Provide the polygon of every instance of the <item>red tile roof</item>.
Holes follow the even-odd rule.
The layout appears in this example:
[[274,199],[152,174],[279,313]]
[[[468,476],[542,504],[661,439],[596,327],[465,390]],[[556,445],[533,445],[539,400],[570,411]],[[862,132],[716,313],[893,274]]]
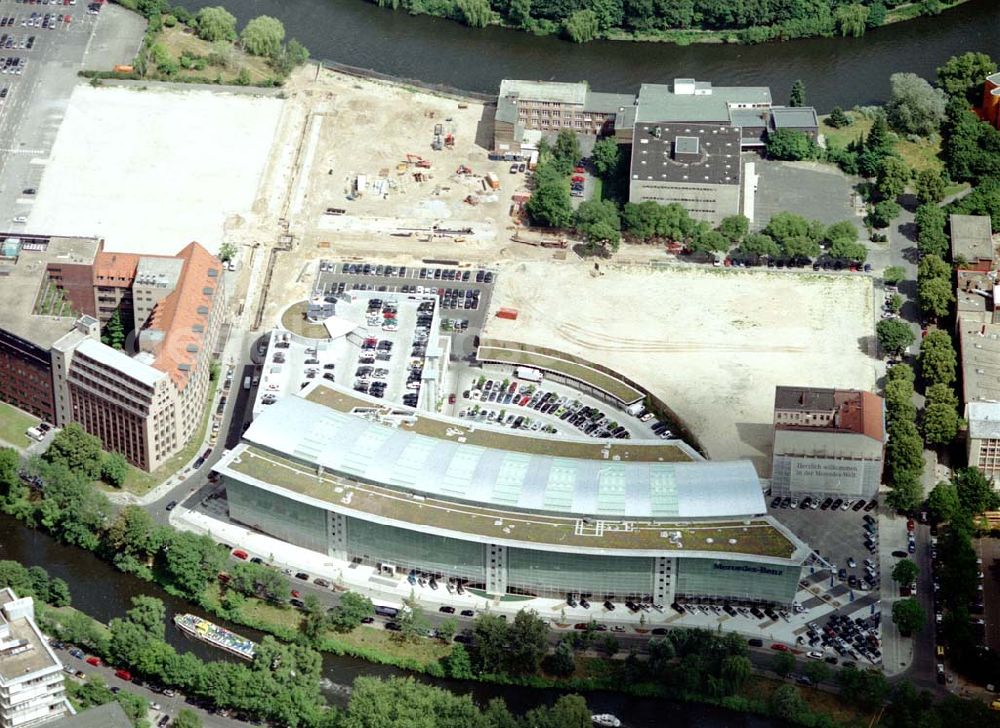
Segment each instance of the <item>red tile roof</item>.
[[115,285],[119,286],[130,287],[135,277],[140,255],[128,253],[113,253],[100,251],[95,257],[93,266],[94,274],[94,284],[108,286]]
[[883,410],[882,399],[873,393],[850,390],[838,390],[836,393],[839,410],[839,430],[846,430],[867,436],[879,441],[883,441]]
[[[191,242],[175,256],[185,261],[175,290],[158,303],[151,314],[146,328],[163,332],[163,339],[159,346],[153,366],[169,375],[179,390],[183,390],[194,371],[199,351],[205,346],[210,314],[215,301],[216,288],[221,282],[222,263],[198,243]],[[196,331],[195,326],[200,324],[201,331]],[[209,274],[209,270],[216,270],[214,275]],[[206,293],[210,288],[212,295]]]

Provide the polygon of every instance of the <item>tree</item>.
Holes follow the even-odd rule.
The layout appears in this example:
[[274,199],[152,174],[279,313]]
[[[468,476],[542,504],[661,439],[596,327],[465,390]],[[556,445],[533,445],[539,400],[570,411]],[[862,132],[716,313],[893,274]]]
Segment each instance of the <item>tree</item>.
[[743,214],[738,214],[724,217],[717,230],[730,241],[733,243],[737,243],[743,239],[749,232],[749,221]]
[[868,6],[869,12],[866,24],[868,29],[876,28],[882,26],[885,22],[887,14],[887,9],[884,3],[880,0],[876,0]]
[[857,227],[850,221],[841,221],[830,226],[826,231],[824,238],[829,245],[829,255],[834,258],[850,260],[856,262],[864,262],[868,253],[866,246],[857,242],[858,234]]
[[162,561],[163,574],[174,586],[187,596],[197,596],[209,581],[214,580],[225,562],[226,556],[206,534],[198,536],[185,532],[172,532],[159,555]]
[[919,572],[919,569],[915,562],[909,559],[901,559],[895,565],[892,570],[891,574],[894,581],[903,586],[909,586],[915,582]]
[[893,156],[887,156],[880,162],[877,173],[876,186],[878,193],[883,199],[892,200],[899,196],[905,189],[911,177],[910,168],[900,158]]
[[101,461],[101,479],[106,483],[115,487],[120,487],[124,484],[128,474],[128,464],[124,456],[116,452],[104,454]]
[[849,126],[852,122],[850,118],[840,106],[835,106],[832,110],[829,116],[825,119],[824,123],[828,126],[837,129]]
[[803,132],[791,129],[782,128],[769,133],[766,145],[767,154],[770,158],[778,160],[798,161],[812,158],[815,154],[816,146],[812,139]]
[[621,222],[619,216],[617,205],[609,200],[589,200],[582,203],[579,207],[576,214],[576,229],[588,242],[607,245],[613,250],[617,250],[620,239]]
[[938,204],[945,196],[946,183],[943,176],[939,170],[932,168],[925,168],[916,173],[915,180],[915,187],[918,199],[921,204]]
[[951,266],[938,256],[932,255],[925,255],[921,259],[918,265],[918,279],[942,278],[947,280],[951,278]]
[[887,119],[894,129],[905,134],[929,135],[937,131],[944,119],[946,102],[945,95],[941,90],[933,88],[925,79],[912,73],[895,73],[890,77],[891,91],[890,100],[886,107]]
[[202,728],[203,724],[199,715],[189,708],[182,708],[172,723],[173,728]]
[[775,258],[781,253],[780,249],[777,243],[768,235],[761,233],[753,233],[746,236],[737,250],[742,254],[752,256]]
[[752,675],[752,665],[748,657],[741,655],[731,655],[723,658],[720,668],[720,676],[726,684],[727,692],[731,694],[738,692]]
[[195,26],[199,37],[210,42],[219,41],[233,41],[237,38],[236,27],[236,18],[222,6],[210,6],[200,9],[197,14]]
[[71,594],[67,582],[60,578],[54,578],[49,582],[48,589],[48,602],[56,607],[70,606],[71,602]]
[[952,57],[942,66],[937,69],[938,84],[948,96],[961,98],[966,105],[979,105],[982,101],[982,89],[986,77],[997,72],[997,65],[986,53],[968,52],[961,55]]
[[915,336],[909,325],[905,322],[894,319],[881,320],[876,327],[877,338],[880,346],[886,353],[900,355],[913,343]]
[[555,144],[552,149],[553,160],[557,163],[557,168],[564,174],[569,174],[580,159],[582,155],[579,138],[572,130],[564,128],[558,133]]
[[462,644],[456,643],[449,654],[445,659],[444,664],[446,672],[449,678],[467,680],[473,678],[474,674],[472,668],[472,663],[470,658],[468,652]]
[[544,661],[544,665],[546,672],[559,677],[566,677],[572,675],[576,669],[575,656],[571,636],[560,640],[556,646],[552,654],[547,656]]
[[542,658],[547,651],[548,627],[547,623],[538,617],[537,612],[522,609],[516,615],[508,631],[509,642],[506,649],[505,660],[506,672],[512,675],[536,673]]
[[837,681],[841,688],[842,694],[848,702],[858,703],[864,710],[873,710],[882,706],[889,689],[885,676],[881,671],[873,669],[867,670],[859,670],[853,667],[845,667],[837,674]]
[[806,91],[804,82],[800,79],[794,82],[791,88],[789,100],[789,107],[801,107],[806,105]]
[[928,510],[935,521],[940,522],[949,522],[962,507],[955,484],[947,481],[940,481],[932,490],[928,498]]
[[570,199],[568,182],[563,173],[556,169],[554,162],[547,162],[538,166],[535,178],[535,187],[530,198],[524,206],[533,224],[557,228],[568,228],[573,224],[574,214]]
[[946,316],[950,310],[950,306],[955,300],[951,281],[944,277],[925,277],[918,279],[918,305],[923,312],[935,318],[940,318]]
[[893,293],[889,298],[887,302],[888,309],[894,314],[899,314],[900,311],[904,303],[903,297],[897,293]]
[[950,385],[956,380],[957,354],[953,345],[951,334],[944,330],[937,329],[930,332],[923,338],[920,348],[920,365],[923,378],[930,384],[937,384]]
[[888,266],[883,272],[883,281],[888,285],[896,285],[900,282],[905,279],[906,273],[904,268],[900,266]]
[[859,3],[844,5],[835,8],[834,15],[839,30],[842,36],[861,37],[865,32],[867,28],[867,22],[869,14],[869,8]]
[[11,448],[0,448],[0,509],[8,513],[11,506],[21,502],[27,497],[27,489],[21,480],[19,472],[20,460],[17,452]]
[[783,652],[777,652],[773,655],[771,667],[773,671],[782,677],[787,676],[795,668],[795,657],[791,653],[782,651]]
[[831,674],[831,670],[825,662],[819,661],[811,661],[806,666],[804,671],[806,676],[815,684],[819,684],[828,680]]
[[567,18],[564,22],[564,27],[567,37],[571,40],[578,43],[589,42],[598,36],[599,28],[599,23],[597,15],[593,10],[586,9],[577,11]]
[[462,17],[462,19],[469,27],[476,28],[483,28],[491,24],[495,19],[495,15],[489,4],[488,0],[457,0],[456,5]]
[[889,227],[893,219],[899,215],[902,209],[899,204],[892,200],[883,200],[875,204],[875,205],[869,216],[869,220],[873,227],[881,229]]
[[102,342],[111,347],[118,350],[123,349],[126,334],[119,309],[115,309],[111,316],[102,333]]
[[918,230],[918,250],[923,255],[934,255],[942,258],[949,250],[949,239],[945,233],[946,215],[943,209],[934,204],[925,203],[918,207],[915,214],[915,220]]
[[308,593],[303,596],[303,616],[299,625],[299,632],[307,643],[316,643],[327,626],[326,616],[323,605],[315,594]]
[[925,622],[926,616],[924,611],[920,604],[914,598],[907,598],[896,601],[893,605],[892,610],[892,618],[893,622],[904,636],[908,636],[920,630]]
[[721,233],[710,228],[707,223],[699,223],[690,240],[689,247],[693,252],[700,253],[719,253],[727,251],[731,247],[731,242]]
[[781,212],[772,216],[763,232],[775,240],[778,244],[783,246],[787,240],[794,238],[803,238],[818,243],[823,237],[826,227],[818,221],[810,221],[797,214],[789,212]]
[[449,643],[451,642],[457,632],[458,624],[454,618],[446,618],[437,626],[437,636],[442,642]]
[[793,685],[784,684],[778,686],[771,694],[769,701],[772,714],[777,717],[788,721],[800,719],[807,707],[801,697],[799,690]]
[[331,609],[328,616],[329,625],[337,632],[351,632],[362,623],[363,619],[374,614],[374,606],[369,598],[353,592],[346,592],[341,595],[338,605]]
[[253,55],[271,57],[276,56],[281,49],[285,36],[285,28],[279,19],[263,15],[252,19],[247,23],[240,36],[241,44],[246,51]]
[[481,614],[476,618],[473,628],[476,648],[474,653],[475,663],[479,672],[484,673],[501,673],[504,669],[507,652],[508,635],[509,627],[506,621],[494,614],[487,612]]
[[237,249],[235,245],[229,242],[224,242],[220,247],[218,255],[219,258],[222,262],[227,263],[236,257]]
[[512,24],[517,27],[526,29],[530,27],[533,21],[531,14],[531,0],[511,0],[508,16]]
[[617,168],[622,155],[620,145],[611,137],[607,137],[599,140],[595,143],[591,155],[591,161],[598,176],[602,178],[606,179],[615,172]]
[[63,465],[69,470],[93,481],[101,474],[102,448],[100,439],[86,432],[80,424],[74,422],[69,424],[55,436],[43,456],[46,462],[56,465]]
[[901,474],[907,473],[911,475],[921,473],[923,468],[923,444],[916,427],[915,423],[909,420],[893,420],[890,429],[889,441],[887,445],[886,462],[890,467],[894,481],[898,486]]
[[1000,498],[989,481],[978,468],[970,467],[959,471],[954,480],[959,501],[963,510],[970,515],[977,515],[987,510],[995,510],[998,506]]

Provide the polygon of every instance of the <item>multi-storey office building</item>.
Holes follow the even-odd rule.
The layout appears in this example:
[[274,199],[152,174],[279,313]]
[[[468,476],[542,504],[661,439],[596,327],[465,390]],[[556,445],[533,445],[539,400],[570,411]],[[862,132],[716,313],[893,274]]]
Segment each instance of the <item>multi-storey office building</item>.
[[571,592],[601,599],[647,598],[664,605],[685,597],[791,604],[809,548],[767,515],[760,484],[750,462],[707,462],[682,443],[598,441],[587,438],[538,438],[399,407],[319,384],[277,402],[255,420],[241,443],[215,466],[226,486],[231,518],[262,532],[340,560],[371,565],[386,579],[405,580],[411,569],[458,581],[487,595],[516,594],[560,598]]
[[9,587],[0,590],[0,728],[32,728],[74,713],[65,695],[62,665],[34,621],[34,606],[32,597],[19,598]]
[[[135,466],[152,471],[188,442],[198,428],[209,385],[210,363],[225,311],[221,262],[196,243],[191,243],[173,257],[104,253],[98,239],[0,236],[0,277],[0,370],[11,376],[0,377],[0,398],[59,426],[75,421],[102,439],[107,449],[120,452]],[[129,356],[100,342],[100,333],[117,311],[126,329],[135,327],[136,356]]]

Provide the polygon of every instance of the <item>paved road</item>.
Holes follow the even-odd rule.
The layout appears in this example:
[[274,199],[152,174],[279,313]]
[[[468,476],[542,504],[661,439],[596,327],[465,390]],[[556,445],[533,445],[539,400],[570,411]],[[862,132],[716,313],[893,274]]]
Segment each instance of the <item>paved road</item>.
[[[145,685],[127,682],[115,676],[114,669],[103,665],[96,667],[72,656],[65,650],[57,650],[58,655],[63,664],[70,668],[82,670],[87,676],[100,675],[110,688],[116,687],[140,696],[152,703],[157,703],[162,707],[158,710],[150,709],[148,717],[152,725],[156,725],[164,713],[174,719],[180,710],[185,707],[199,714],[205,726],[209,728],[244,728],[249,724],[242,721],[223,717],[191,704],[182,693],[171,697],[155,692]],[[80,679],[67,677],[66,679]]]

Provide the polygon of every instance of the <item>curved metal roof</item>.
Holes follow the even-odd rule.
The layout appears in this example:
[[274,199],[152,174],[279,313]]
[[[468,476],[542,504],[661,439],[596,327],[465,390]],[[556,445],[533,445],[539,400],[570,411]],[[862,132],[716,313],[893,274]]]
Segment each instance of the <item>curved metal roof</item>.
[[643,518],[734,518],[766,513],[764,498],[755,470],[749,461],[680,463],[598,460],[533,454],[463,443],[456,428],[454,439],[433,437],[332,409],[296,396],[285,397],[262,412],[245,434],[245,439],[265,448],[352,478],[445,498],[532,511]]

